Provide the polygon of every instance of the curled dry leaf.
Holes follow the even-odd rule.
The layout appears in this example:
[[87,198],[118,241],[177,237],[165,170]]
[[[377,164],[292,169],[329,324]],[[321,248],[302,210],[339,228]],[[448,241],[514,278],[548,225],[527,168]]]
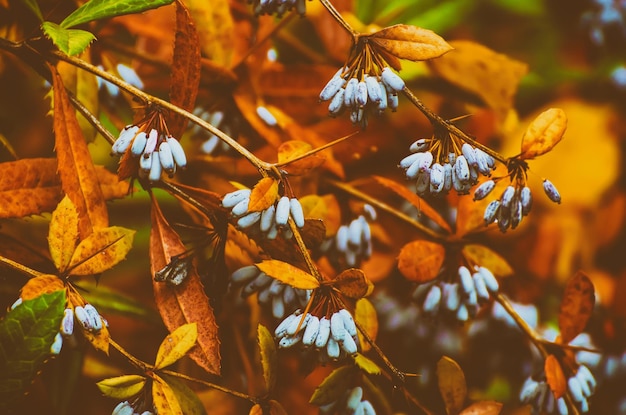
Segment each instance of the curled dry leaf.
[[[354,318],[357,323],[361,326],[371,339],[375,340],[377,336],[379,325],[378,327],[378,322],[376,310],[371,302],[365,298],[361,298],[356,303]],[[366,341],[366,340],[360,331],[357,332],[363,353],[364,352],[368,351],[371,347],[370,343]]]
[[494,251],[487,247],[479,244],[468,244],[463,247],[462,252],[463,256],[471,263],[475,265],[482,266],[489,269],[493,274],[499,277],[505,277],[513,274],[513,269],[504,258]]
[[593,311],[595,300],[595,290],[592,282],[583,272],[579,271],[567,282],[561,303],[558,322],[561,334],[561,342],[566,345],[582,332],[586,325]]
[[155,362],[155,369],[160,369],[168,366],[174,363],[184,356],[196,343],[198,333],[197,330],[197,325],[195,322],[182,325],[175,330],[163,340],[158,350]]
[[545,359],[544,370],[546,376],[546,380],[554,396],[556,400],[564,396],[567,388],[567,382],[565,376],[561,367],[557,359],[554,355],[551,354]]
[[447,415],[458,415],[464,406],[465,400],[467,396],[467,388],[464,374],[458,363],[445,355],[437,362],[437,374],[439,389],[443,399],[446,409]]
[[355,299],[359,299],[368,295],[373,289],[373,285],[362,270],[353,268],[342,271],[333,281],[333,286],[337,289],[344,295],[349,298]]
[[383,29],[368,36],[371,42],[381,48],[386,52],[398,58],[414,61],[421,61],[439,57],[453,49],[447,42],[433,31],[410,25],[398,24]]
[[288,263],[277,260],[265,260],[260,263],[254,265],[260,270],[271,277],[291,286],[295,288],[304,289],[314,289],[319,287],[320,285],[319,281],[312,275]]
[[521,151],[521,159],[530,159],[546,153],[552,149],[562,139],[567,127],[567,117],[564,111],[558,108],[551,108],[538,115],[528,127],[522,138]]
[[265,177],[258,182],[252,189],[248,206],[248,212],[255,212],[262,211],[268,208],[276,202],[278,195],[278,182],[274,179],[270,177]]
[[420,283],[427,282],[435,278],[438,274],[445,258],[445,248],[441,244],[424,240],[417,240],[407,244],[402,248],[398,257],[398,268],[404,277],[412,281]]
[[147,379],[143,376],[137,375],[124,375],[116,377],[104,379],[96,384],[102,394],[108,397],[120,400],[126,400],[138,394],[143,389]]

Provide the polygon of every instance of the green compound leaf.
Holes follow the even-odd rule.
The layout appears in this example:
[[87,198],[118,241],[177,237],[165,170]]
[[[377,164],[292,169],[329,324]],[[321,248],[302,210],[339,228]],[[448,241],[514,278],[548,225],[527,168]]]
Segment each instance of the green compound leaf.
[[51,22],[44,22],[42,25],[42,29],[45,34],[61,51],[70,56],[79,54],[84,51],[95,38],[93,34],[87,31],[75,29],[67,29]]
[[136,13],[151,9],[157,8],[161,6],[171,4],[174,0],[120,0],[116,1],[110,0],[91,0],[86,3],[76,10],[62,21],[60,26],[64,28],[68,28],[92,21],[100,19]]
[[22,397],[27,387],[32,381],[39,367],[50,354],[50,348],[59,329],[65,306],[66,299],[64,290],[58,290],[24,302],[13,310],[12,309],[0,323],[0,413],[4,413],[3,409],[10,407],[15,401]]

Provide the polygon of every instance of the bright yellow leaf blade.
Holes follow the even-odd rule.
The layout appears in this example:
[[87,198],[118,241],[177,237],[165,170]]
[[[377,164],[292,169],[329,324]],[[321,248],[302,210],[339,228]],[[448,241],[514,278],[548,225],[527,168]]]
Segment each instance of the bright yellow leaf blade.
[[78,236],[78,224],[79,220],[77,210],[75,206],[69,198],[65,196],[58,205],[52,214],[49,230],[48,237],[49,250],[54,264],[57,269],[62,272],[66,270],[69,264],[77,244]]
[[125,228],[116,226],[99,229],[95,229],[87,238],[80,242],[73,254],[68,268],[71,275],[92,275],[100,273],[111,268],[124,259],[131,248],[135,231]]
[[278,196],[278,182],[274,179],[270,177],[267,177],[260,180],[253,188],[251,192],[248,208],[248,212],[256,212],[265,210],[275,203]]
[[139,393],[143,388],[146,382],[146,378],[139,375],[125,375],[116,377],[104,379],[96,384],[102,394],[108,397],[120,400],[125,400]]
[[154,380],[152,388],[152,396],[155,413],[173,415],[184,415],[176,395],[170,386],[162,378],[157,375],[154,375]]
[[366,357],[361,353],[357,353],[357,354],[354,358],[355,363],[360,369],[369,374],[376,375],[382,373],[382,369],[373,361]]
[[273,336],[265,326],[258,324],[258,342],[260,351],[261,361],[266,388],[266,392],[269,393],[273,390],[276,380],[277,366],[277,356],[276,345]]
[[546,153],[552,149],[562,139],[567,127],[567,117],[564,111],[558,108],[551,108],[538,115],[528,127],[523,136],[521,147],[521,159],[530,159]]
[[[375,340],[378,332],[378,322],[376,310],[371,302],[367,298],[362,298],[357,301],[354,316],[355,321],[364,329],[371,339]],[[371,347],[370,343],[366,341],[360,330],[357,332],[362,352],[368,351]]]
[[494,251],[480,244],[468,244],[463,247],[462,252],[463,256],[471,263],[474,265],[482,266],[490,270],[495,276],[502,277],[513,275],[513,269],[504,258]]
[[260,270],[273,278],[278,280],[295,288],[304,289],[314,289],[319,287],[320,285],[319,281],[312,275],[292,265],[282,261],[276,260],[266,260],[256,265]]
[[155,365],[155,369],[160,369],[168,366],[179,360],[182,357],[195,345],[198,335],[197,324],[194,322],[180,326],[164,339],[158,350]]
[[401,59],[405,59],[415,61],[421,61],[435,58],[440,56],[453,49],[444,39],[432,31],[414,26],[402,24],[398,24],[383,29],[369,36],[374,43],[382,48],[387,52]]

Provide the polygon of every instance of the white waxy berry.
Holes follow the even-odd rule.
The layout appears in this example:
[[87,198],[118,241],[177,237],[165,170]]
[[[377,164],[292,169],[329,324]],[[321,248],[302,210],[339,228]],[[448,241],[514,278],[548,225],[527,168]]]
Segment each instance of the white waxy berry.
[[370,415],[376,415],[376,411],[372,405],[369,401],[365,400],[360,403],[355,414]]
[[280,339],[279,343],[279,347],[282,348],[289,348],[295,345],[300,342],[301,338],[301,334],[297,334],[299,335],[291,336],[286,336]]
[[529,376],[524,383],[520,391],[519,400],[523,403],[529,403],[533,399],[537,392],[538,388],[538,383],[533,379]]
[[176,166],[174,160],[172,153],[171,148],[168,142],[163,142],[159,147],[159,157],[161,164],[162,168],[167,172],[170,177],[174,174]]
[[222,206],[226,208],[232,208],[239,203],[245,199],[249,199],[251,193],[251,189],[241,189],[224,195],[222,202]]
[[321,101],[325,101],[329,100],[334,97],[341,87],[342,88],[346,82],[341,76],[344,69],[342,66],[335,74],[326,85],[322,90],[319,97]]
[[143,153],[146,146],[147,140],[147,135],[144,131],[140,131],[135,137],[131,145],[131,149],[130,149],[132,156],[137,157],[141,155]]
[[361,243],[362,234],[363,230],[362,222],[357,219],[351,221],[348,227],[348,243],[355,247],[359,247]]
[[441,300],[442,295],[441,288],[437,285],[433,285],[430,289],[424,301],[422,309],[426,313],[435,313],[438,311]]
[[469,320],[469,312],[465,304],[461,304],[457,310],[456,316],[457,320],[464,322]]
[[491,271],[490,270],[482,266],[478,268],[478,272],[480,272],[485,282],[487,289],[492,293],[497,293],[499,289],[499,285],[498,281]]
[[554,202],[555,203],[560,204],[561,202],[561,197],[558,191],[554,185],[553,183],[546,179],[544,179],[543,184],[544,191],[550,200]]
[[496,218],[500,208],[500,201],[497,200],[491,201],[485,209],[484,216],[483,216],[485,223],[485,225],[488,225],[494,222]]
[[466,297],[471,295],[471,293],[475,291],[474,282],[471,273],[468,268],[464,266],[460,266],[458,270],[458,274],[462,289]]
[[70,336],[73,334],[74,326],[74,311],[70,308],[66,308],[64,311],[64,315],[61,324],[60,331],[62,335],[66,336]]
[[340,342],[344,342],[344,337],[348,336],[347,332],[344,326],[343,316],[337,312],[331,316],[330,323],[331,336],[335,341]]
[[399,104],[399,100],[397,95],[392,95],[388,94],[387,96],[388,100],[388,106],[394,113],[397,109]]
[[330,321],[325,316],[320,319],[319,329],[318,334],[315,341],[315,348],[320,349],[326,347],[330,336]]
[[305,224],[305,220],[303,210],[301,204],[297,198],[290,198],[290,214],[295,223],[298,228],[302,228]]
[[318,317],[312,315],[303,334],[302,343],[306,346],[312,346],[316,339],[319,332],[320,325],[320,321]]
[[417,176],[416,187],[416,193],[423,195],[423,194],[427,193],[430,187],[430,172],[428,171],[420,171]]
[[455,172],[458,179],[461,183],[465,183],[469,181],[470,177],[470,173],[469,166],[466,159],[464,155],[460,155],[456,157],[455,166]]
[[384,84],[389,87],[395,92],[403,91],[405,84],[401,77],[394,72],[388,67],[384,67],[381,74],[381,79]]
[[382,96],[387,92],[381,91],[379,83],[376,76],[365,76],[365,82],[367,89],[369,100],[376,103],[380,103],[382,99]]
[[444,168],[440,163],[435,163],[431,166],[430,175],[430,193],[438,193],[442,191],[444,187],[444,181],[445,177]]
[[428,151],[421,153],[417,153],[423,155],[418,159],[419,167],[419,171],[422,172],[430,172],[430,167],[433,161],[433,156],[432,152]]
[[569,415],[569,411],[567,407],[567,404],[564,398],[562,397],[558,399],[556,403],[559,414],[560,415]]
[[204,153],[208,154],[212,154],[216,149],[220,141],[218,137],[214,135],[212,135],[201,145],[201,149]]
[[183,148],[179,141],[171,136],[166,137],[166,141],[170,147],[173,158],[175,163],[178,167],[183,168],[186,166],[187,162],[186,156]]
[[240,268],[231,274],[231,281],[234,283],[241,283],[248,282],[257,277],[260,273],[257,267],[253,265],[248,265],[250,266],[245,266]]
[[451,165],[452,164],[447,163],[443,165],[444,171],[444,178],[443,191],[446,193],[450,191],[452,187],[453,183],[453,169]]
[[306,328],[307,323],[311,316],[308,312],[307,314],[303,316],[299,316],[298,318],[293,320],[287,329],[287,335],[289,336],[293,336],[297,333],[301,332],[302,330]]
[[112,413],[112,415],[132,415],[134,414],[134,410],[133,408],[128,401],[123,401],[118,404],[114,409]]
[[357,330],[356,325],[352,316],[349,311],[345,309],[341,309],[338,313],[342,316],[344,325],[344,327],[350,336],[357,336]]
[[575,402],[581,402],[586,399],[585,398],[579,381],[576,377],[570,377],[568,380],[568,389],[572,397]]
[[330,115],[335,116],[340,113],[344,106],[344,99],[345,89],[341,87],[338,92],[334,96],[329,104],[328,109]]
[[430,146],[430,141],[432,140],[422,138],[417,140],[410,145],[409,149],[412,153],[421,152],[427,150]]
[[581,382],[587,384],[592,392],[595,390],[597,384],[596,380],[594,376],[586,365],[581,365],[578,369],[576,376]]
[[381,95],[381,99],[378,105],[378,109],[379,113],[382,113],[388,106],[388,98],[386,90],[384,85],[381,80],[378,83]]
[[144,151],[144,157],[146,157],[148,153],[149,154],[155,151],[158,143],[158,131],[155,129],[151,129],[148,135],[148,137]]
[[368,92],[366,83],[364,81],[360,81],[357,86],[357,88],[355,100],[356,104],[360,107],[364,107],[367,103],[368,97]]
[[147,173],[150,171],[152,165],[153,153],[147,153],[149,154],[144,154],[144,156],[140,158],[139,162],[139,166],[141,170]]
[[349,355],[353,355],[357,353],[358,351],[358,347],[353,337],[346,335],[343,339],[343,340],[340,344],[342,349]]
[[520,200],[522,207],[522,215],[524,216],[528,215],[531,209],[532,205],[532,196],[531,191],[529,187],[525,186],[526,187],[523,187],[520,193]]
[[278,123],[277,119],[275,117],[266,107],[262,106],[258,106],[256,109],[256,113],[268,126],[273,127],[277,125]]
[[339,228],[335,237],[337,251],[338,250],[341,252],[346,252],[348,249],[349,231],[348,226],[342,224]]
[[[276,318],[280,318],[284,316],[285,310],[285,306],[284,302],[281,297],[272,297],[272,315]],[[269,290],[264,290],[259,293],[258,298],[259,302],[263,303],[261,293],[267,293],[267,297],[266,302],[269,298]]]
[[50,347],[50,353],[53,355],[58,355],[60,352],[62,348],[63,343],[63,339],[60,333],[56,333],[52,344]]
[[273,280],[269,288],[268,289],[271,294],[275,296],[276,296],[280,295],[283,291],[285,287],[285,284],[284,284],[278,280]]
[[494,180],[487,180],[477,187],[474,193],[473,200],[481,200],[485,198],[495,187],[495,183]]
[[499,205],[504,208],[508,208],[511,206],[515,193],[515,187],[510,185],[509,185],[502,194],[500,200],[501,204]]
[[404,169],[407,169],[412,165],[421,157],[419,153],[414,153],[407,156],[401,160],[398,166]]
[[521,201],[518,200],[513,202],[513,205],[511,209],[511,225],[512,229],[515,229],[520,223],[523,217],[523,210],[522,206]]
[[511,223],[511,213],[510,209],[503,207],[501,207],[499,211],[497,223],[499,228],[501,232],[505,233],[506,231],[509,227]]
[[460,296],[458,290],[458,284],[454,283],[442,283],[442,292],[443,300],[445,308],[451,311],[456,311],[460,304]]
[[477,165],[477,159],[474,147],[467,143],[463,143],[462,148],[461,147],[462,153],[466,159],[467,163],[470,165]]
[[248,211],[249,204],[250,200],[249,197],[245,197],[247,198],[244,198],[232,208],[231,213],[234,216],[240,216],[246,214]]
[[275,213],[275,205],[271,205],[266,209],[261,212],[260,226],[260,230],[265,233],[266,232],[268,232],[272,225],[274,221]]
[[357,408],[360,403],[363,396],[363,390],[360,386],[356,386],[358,387],[353,388],[348,395],[346,402],[346,408],[348,413],[354,414]]
[[276,208],[275,221],[277,226],[285,226],[288,222],[290,210],[290,200],[288,196],[282,196],[277,204]]
[[489,297],[489,292],[486,286],[486,284],[482,275],[479,271],[473,274],[473,279],[476,292],[477,296],[479,302],[485,302],[489,301],[490,295]]
[[344,105],[347,107],[352,107],[356,101],[356,97],[358,85],[358,80],[355,78],[351,78],[347,83],[345,87],[344,98]]
[[369,204],[364,204],[363,207],[363,211],[366,216],[372,221],[375,221],[377,218],[377,213],[374,207]]
[[20,297],[11,305],[10,309],[13,310],[23,303],[23,299]]
[[98,312],[94,306],[90,304],[87,304],[84,306],[84,310],[87,314],[90,320],[90,324],[92,328],[93,331],[100,331],[103,327],[102,319],[101,318]]
[[339,344],[334,338],[330,337],[328,340],[326,347],[327,349],[327,354],[329,358],[334,359],[338,359],[340,355],[340,348]]
[[76,306],[74,309],[74,314],[76,318],[84,329],[91,331],[92,329],[91,323],[91,319],[90,317],[82,306]]
[[150,170],[148,175],[148,179],[153,182],[159,181],[161,176],[162,170],[162,166],[160,161],[159,154],[155,152],[151,153],[152,155],[152,160]]
[[[283,301],[287,304],[289,304],[295,301],[296,297],[295,289],[289,285],[285,285],[285,289],[283,291]],[[309,316],[312,317],[312,316],[313,315]]]
[[139,127],[134,125],[127,125],[121,132],[118,138],[115,142],[112,147],[112,154],[121,155],[126,152],[138,131],[139,131]]
[[275,332],[275,337],[277,338],[281,338],[287,335],[287,329],[291,324],[294,320],[299,319],[300,311],[299,313],[299,310],[288,316],[276,327]]

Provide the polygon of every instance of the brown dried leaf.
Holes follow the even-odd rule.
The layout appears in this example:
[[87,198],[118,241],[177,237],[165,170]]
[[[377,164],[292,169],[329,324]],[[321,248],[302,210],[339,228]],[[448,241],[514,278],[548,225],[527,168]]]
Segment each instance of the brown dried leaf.
[[465,40],[450,41],[450,43],[454,50],[442,57],[429,62],[431,69],[438,75],[449,82],[480,97],[488,107],[493,109],[497,114],[500,120],[504,121],[507,113],[514,106],[514,97],[521,79],[527,72],[527,65],[523,63],[496,52],[476,42]]
[[564,396],[567,388],[567,382],[565,376],[561,367],[557,359],[554,355],[550,354],[545,360],[544,369],[545,374],[547,383],[554,395],[555,399],[559,399]]
[[425,215],[443,229],[449,233],[453,233],[449,225],[442,216],[423,199],[402,185],[390,179],[380,176],[375,176],[372,177],[379,183],[397,194],[409,202],[418,209],[419,212]]
[[43,294],[46,294],[60,290],[65,289],[65,286],[63,282],[58,276],[49,274],[45,274],[29,279],[25,285],[21,288],[20,297],[24,300],[30,300],[38,297]]
[[564,111],[559,108],[551,108],[538,115],[527,128],[522,138],[521,151],[520,159],[531,159],[535,157],[546,153],[551,150],[554,146],[560,142],[567,128],[567,117]]
[[[376,339],[379,328],[376,310],[370,301],[366,298],[357,299],[354,318],[364,329],[367,334],[374,340]],[[366,352],[372,347],[365,339],[359,330],[358,335],[363,354]]]
[[586,325],[589,318],[592,314],[595,302],[595,291],[592,281],[581,271],[579,271],[567,282],[561,303],[559,315],[559,326],[561,334],[561,342],[566,345],[582,332]]
[[275,203],[278,197],[278,181],[270,177],[265,177],[258,182],[253,188],[250,195],[250,199],[248,207],[248,212],[256,212],[265,210]]
[[355,299],[359,299],[368,295],[373,290],[373,285],[362,270],[354,268],[350,268],[345,270],[335,278],[332,285],[348,298]]
[[437,374],[439,390],[442,396],[446,409],[447,415],[457,415],[463,409],[467,393],[467,387],[463,371],[457,363],[447,356],[443,356],[437,363]]
[[482,245],[476,244],[468,244],[463,247],[462,252],[463,256],[471,263],[475,265],[482,266],[489,269],[495,276],[502,277],[513,275],[513,269],[504,258],[494,251]]
[[69,197],[76,207],[79,214],[79,235],[82,240],[89,235],[94,228],[103,228],[108,226],[108,212],[95,168],[86,143],[76,117],[74,109],[71,105],[60,76],[56,68],[50,67],[53,76],[55,149],[57,154],[58,170],[63,190]]
[[153,375],[152,392],[152,398],[155,411],[160,414],[177,415],[184,415],[177,398],[171,387],[162,378],[155,374]]
[[398,268],[405,278],[417,282],[422,283],[427,282],[435,278],[438,274],[445,258],[445,249],[441,244],[424,240],[416,240],[405,245],[400,252],[398,259]]
[[[200,41],[196,26],[187,8],[182,1],[176,1],[176,31],[171,69],[170,92],[170,102],[188,111],[192,110],[194,106],[200,81]],[[171,134],[177,138],[181,136],[187,123],[187,119],[180,115],[172,113],[168,123],[168,128]]]
[[120,400],[126,400],[140,393],[144,387],[147,379],[143,376],[137,375],[124,375],[105,379],[104,379],[96,384],[101,393],[105,396]]
[[50,254],[55,267],[59,270],[65,270],[69,264],[76,247],[78,239],[78,212],[70,199],[66,196],[61,201],[53,212],[49,227],[48,240]]
[[499,415],[501,411],[503,404],[499,402],[493,401],[481,401],[470,405],[462,411],[459,415]]
[[263,272],[272,277],[295,288],[304,289],[314,289],[319,287],[320,285],[319,281],[312,275],[288,263],[281,261],[271,259],[273,260],[265,260],[255,265]]
[[313,148],[311,144],[302,141],[294,140],[290,140],[280,145],[278,149],[278,163],[285,165],[280,167],[293,175],[303,175],[307,174],[312,170],[322,165],[326,160],[324,157],[317,153],[312,154],[297,161],[289,162],[311,151]]
[[[189,355],[197,364],[211,374],[220,375],[220,362],[218,330],[213,310],[206,295],[196,268],[192,265],[187,277],[179,286],[173,286],[169,284],[153,281],[153,286],[156,303],[164,323],[168,330],[172,331],[185,324],[195,322],[198,326],[198,335],[197,344],[191,351]],[[183,243],[164,217],[154,197],[151,210],[152,226],[150,237],[150,255],[152,275],[166,266],[173,256],[182,254],[185,250]]]
[[406,59],[414,61],[421,61],[436,58],[453,49],[444,39],[432,31],[414,26],[402,24],[398,24],[383,29],[368,36],[373,43],[382,48],[387,52],[401,59]]

